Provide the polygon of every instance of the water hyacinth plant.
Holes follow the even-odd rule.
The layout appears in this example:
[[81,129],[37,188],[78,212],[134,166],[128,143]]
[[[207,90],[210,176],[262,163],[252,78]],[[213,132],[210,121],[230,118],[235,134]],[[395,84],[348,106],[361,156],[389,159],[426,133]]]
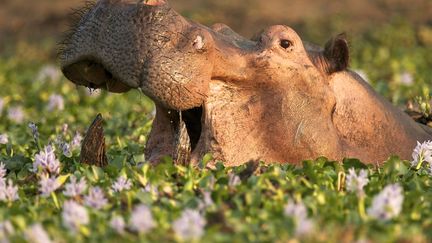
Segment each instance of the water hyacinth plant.
[[190,209],[185,209],[182,213],[180,217],[173,222],[173,229],[177,237],[183,240],[195,240],[199,239],[203,236],[204,232],[204,228],[206,224],[206,220],[202,217],[198,211]]
[[403,190],[400,185],[396,184],[392,184],[387,186],[377,195],[373,199],[372,205],[367,211],[369,216],[375,219],[386,221],[394,218],[398,216],[402,210],[402,206],[404,199]]
[[[427,141],[419,141],[419,145],[412,144],[413,158],[409,162],[392,155],[380,165],[367,165],[355,159],[333,161],[323,158],[291,164],[275,164],[261,163],[252,170],[246,165],[226,169],[220,162],[208,167],[208,156],[197,166],[174,165],[171,158],[166,158],[158,165],[150,165],[144,154],[145,146],[153,117],[154,104],[140,93],[132,91],[122,95],[109,94],[103,91],[91,92],[67,82],[56,66],[0,57],[0,163],[0,241],[19,242],[212,242],[352,242],[364,240],[371,242],[432,242],[431,226],[432,210],[431,144]],[[431,52],[423,48],[403,53],[402,58],[391,58],[373,53],[392,53],[391,49],[380,51],[370,43],[353,53],[353,67],[367,75],[370,83],[391,100],[400,104],[422,93],[432,83],[429,65],[426,61],[419,63],[419,57]],[[80,149],[85,131],[99,111],[106,118],[105,131],[108,165],[101,168],[80,163]],[[376,68],[366,65],[371,59]],[[387,69],[388,63],[392,63],[393,70]],[[415,70],[413,64],[422,68]]]

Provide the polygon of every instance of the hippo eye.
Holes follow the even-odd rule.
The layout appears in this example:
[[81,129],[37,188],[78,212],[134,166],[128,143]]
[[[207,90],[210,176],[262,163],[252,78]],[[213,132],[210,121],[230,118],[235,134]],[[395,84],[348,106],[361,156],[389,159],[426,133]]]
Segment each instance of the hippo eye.
[[287,49],[293,45],[293,43],[289,40],[284,39],[280,41],[280,45],[282,48]]

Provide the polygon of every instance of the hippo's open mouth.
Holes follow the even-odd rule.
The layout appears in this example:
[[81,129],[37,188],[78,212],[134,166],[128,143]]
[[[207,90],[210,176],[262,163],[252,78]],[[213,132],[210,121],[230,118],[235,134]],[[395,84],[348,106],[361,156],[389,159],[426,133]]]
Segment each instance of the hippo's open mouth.
[[80,61],[77,61],[69,65],[64,66],[62,70],[65,76],[70,80],[79,85],[82,85],[92,89],[105,89],[108,91],[116,93],[121,93],[129,91],[131,88],[119,79],[101,63],[88,58]]
[[[200,156],[201,152],[198,145],[201,141],[201,137],[204,127],[204,115],[203,106],[181,111],[164,108],[156,103],[156,117],[153,122],[153,126],[146,149],[148,158],[151,162],[157,162],[163,155],[170,155],[179,164],[188,164],[192,157]],[[152,136],[153,134],[157,136]]]

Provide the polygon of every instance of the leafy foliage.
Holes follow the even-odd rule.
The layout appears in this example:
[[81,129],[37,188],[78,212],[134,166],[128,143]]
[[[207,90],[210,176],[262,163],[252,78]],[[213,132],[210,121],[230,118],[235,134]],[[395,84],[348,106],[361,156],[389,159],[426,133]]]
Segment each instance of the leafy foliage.
[[[305,241],[347,242],[359,239],[388,242],[399,240],[420,241],[431,241],[432,213],[432,180],[427,168],[413,169],[410,163],[392,155],[382,166],[366,165],[355,159],[349,159],[339,162],[321,158],[296,165],[288,164],[273,164],[245,165],[233,168],[226,168],[220,163],[213,168],[207,168],[206,163],[212,156],[207,154],[198,168],[177,166],[169,159],[154,168],[145,162],[144,145],[151,126],[153,103],[137,91],[122,95],[96,92],[90,95],[86,89],[76,87],[62,77],[57,68],[18,58],[1,58],[0,63],[0,97],[3,101],[3,106],[0,110],[0,134],[7,134],[8,141],[0,146],[0,159],[7,169],[6,180],[11,179],[18,188],[19,200],[0,202],[0,238],[6,235],[10,241],[32,240],[27,232],[32,225],[41,224],[51,239],[69,242],[78,241],[99,242],[174,241],[186,241],[174,226],[189,222],[186,216],[190,215],[205,226],[203,236],[194,240],[206,242],[285,241],[292,238],[299,238]],[[428,99],[431,73],[430,47],[416,45],[414,30],[404,25],[392,25],[380,31],[369,33],[355,48],[353,67],[367,73],[376,88],[397,103],[421,95]],[[79,150],[73,148],[70,154],[65,154],[58,140],[71,144],[76,132],[83,133],[98,112],[106,118],[105,130],[107,141],[109,165],[105,169],[79,164]],[[46,197],[40,193],[40,175],[32,171],[36,155],[49,143],[56,147],[55,154],[61,163],[58,189]],[[385,221],[373,218],[365,212],[372,206],[374,197],[390,184],[401,185],[403,197],[402,212],[397,216]],[[72,176],[85,179],[89,187],[99,187],[107,201],[99,210],[85,204],[89,189],[82,195],[70,198],[63,193]],[[89,223],[80,225],[77,232],[71,231],[64,223],[64,206],[70,199],[84,206],[89,215]],[[346,190],[346,177],[350,168],[367,170],[369,180],[364,189],[364,197]],[[147,215],[147,208],[136,209],[138,205],[146,205],[151,212],[154,228],[144,233],[139,233],[128,223],[145,224],[132,216],[140,211]],[[298,234],[299,219],[312,220],[314,226],[308,234]],[[12,107],[22,107],[24,118],[21,123],[11,118],[8,111]],[[64,100],[64,108],[50,104],[51,94],[61,95]],[[404,70],[413,76],[413,84],[396,81]],[[28,122],[34,122],[38,128],[38,138],[28,126]],[[8,231],[5,222],[10,222],[14,230]],[[123,218],[125,226],[124,231],[118,230],[123,225],[119,216]],[[295,202],[288,210],[287,202]],[[130,188],[124,178],[132,183]]]

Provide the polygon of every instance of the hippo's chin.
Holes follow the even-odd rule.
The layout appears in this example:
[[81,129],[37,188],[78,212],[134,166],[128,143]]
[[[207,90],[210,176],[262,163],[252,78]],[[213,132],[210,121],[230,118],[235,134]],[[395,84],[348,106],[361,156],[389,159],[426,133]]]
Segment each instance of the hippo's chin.
[[74,62],[72,64],[66,65],[62,68],[63,73],[67,78],[75,83],[75,84],[85,86],[92,89],[104,89],[110,92],[117,93],[121,93],[129,91],[132,87],[129,86],[117,78],[103,65],[96,61],[89,59],[85,59],[80,61]]

